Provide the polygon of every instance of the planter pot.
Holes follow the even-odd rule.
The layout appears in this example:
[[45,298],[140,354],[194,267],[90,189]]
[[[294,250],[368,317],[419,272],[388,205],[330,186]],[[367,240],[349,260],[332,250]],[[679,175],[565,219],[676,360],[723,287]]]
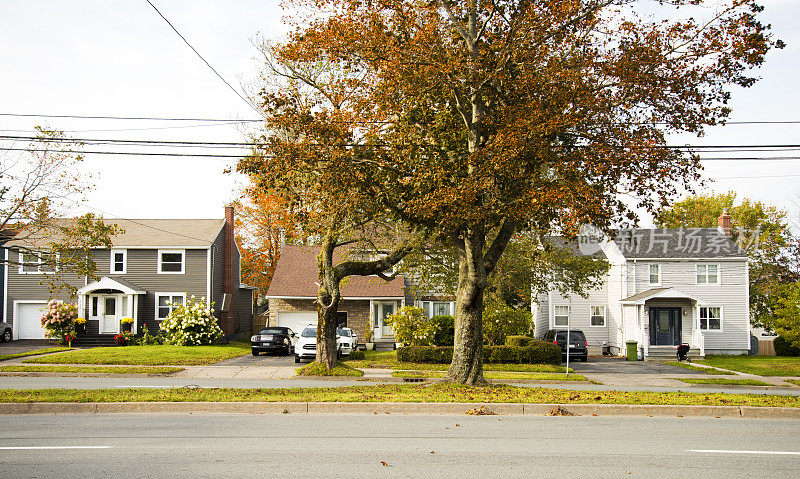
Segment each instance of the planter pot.
[[403,343],[395,343],[395,349],[399,349],[403,347]]
[[368,343],[365,343],[366,350],[370,351],[374,350],[374,343],[370,342],[366,342]]

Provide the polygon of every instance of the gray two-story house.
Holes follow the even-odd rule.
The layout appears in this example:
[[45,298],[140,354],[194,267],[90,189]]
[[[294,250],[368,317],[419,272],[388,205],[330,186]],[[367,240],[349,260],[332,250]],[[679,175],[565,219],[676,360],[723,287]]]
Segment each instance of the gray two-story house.
[[748,255],[731,239],[729,217],[720,219],[721,228],[643,229],[618,231],[615,238],[582,245],[578,249],[583,254],[602,255],[609,262],[610,268],[601,287],[588,292],[586,297],[575,294],[562,294],[555,288],[534,298],[532,305],[536,337],[542,336],[548,329],[580,329],[586,334],[590,354],[599,354],[605,345],[614,353],[625,354],[626,341],[636,341],[646,358],[675,357],[676,345],[689,344],[692,355],[721,354],[747,354],[750,348],[749,280]]
[[139,333],[145,324],[151,333],[158,331],[160,322],[179,304],[185,303],[191,296],[212,303],[224,333],[229,337],[250,335],[252,328],[252,289],[240,281],[240,254],[234,238],[234,215],[232,207],[226,207],[224,219],[106,219],[106,224],[117,224],[124,232],[112,237],[112,249],[99,248],[92,250],[92,259],[97,267],[98,280],[66,274],[61,279],[76,289],[76,297],[64,292],[51,294],[44,276],[53,272],[38,253],[22,253],[19,247],[33,247],[13,239],[6,244],[6,253],[19,260],[20,265],[7,268],[4,293],[7,322],[12,324],[14,339],[41,339],[44,334],[40,321],[43,306],[52,298],[77,303],[80,316],[86,318],[86,336],[103,336],[107,339],[120,332],[122,318],[132,318],[132,332]]

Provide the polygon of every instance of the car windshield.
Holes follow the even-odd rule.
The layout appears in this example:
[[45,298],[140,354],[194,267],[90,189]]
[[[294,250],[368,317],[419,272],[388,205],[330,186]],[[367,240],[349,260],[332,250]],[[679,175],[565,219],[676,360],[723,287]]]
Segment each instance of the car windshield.
[[302,331],[301,336],[307,338],[312,337],[316,337],[316,327],[307,327]]
[[350,331],[351,330],[340,328],[338,329],[337,330],[337,334],[341,336],[348,337],[350,337],[351,336]]
[[284,334],[285,332],[284,330],[276,328],[265,328],[267,329],[262,329],[259,334]]

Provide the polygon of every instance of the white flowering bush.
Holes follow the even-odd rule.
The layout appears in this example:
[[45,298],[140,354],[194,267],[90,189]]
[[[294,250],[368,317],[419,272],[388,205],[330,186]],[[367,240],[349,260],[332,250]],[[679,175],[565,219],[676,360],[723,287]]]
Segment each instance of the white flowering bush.
[[436,331],[433,324],[429,322],[422,308],[411,306],[404,306],[396,313],[386,318],[385,322],[391,324],[397,341],[406,344],[414,346],[426,346],[432,344]]
[[184,305],[178,305],[160,325],[160,329],[163,333],[165,344],[191,346],[212,344],[223,336],[223,332],[217,323],[217,319],[213,316],[214,310],[207,305],[204,297],[197,302],[194,295]]
[[75,323],[78,318],[77,304],[69,304],[62,301],[53,299],[49,301],[43,311],[43,315],[41,319],[41,325],[45,328],[45,332],[44,336],[49,339],[55,339],[63,341],[67,335],[74,337],[75,331]]

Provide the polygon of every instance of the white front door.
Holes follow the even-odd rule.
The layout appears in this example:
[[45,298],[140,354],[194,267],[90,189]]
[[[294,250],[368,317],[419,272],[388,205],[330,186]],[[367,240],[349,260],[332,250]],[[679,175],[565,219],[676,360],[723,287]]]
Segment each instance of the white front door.
[[386,324],[385,319],[390,316],[396,313],[396,302],[375,302],[373,306],[374,337],[377,339],[386,338],[392,338],[394,335],[392,327],[390,324]]
[[102,296],[103,311],[100,326],[100,333],[119,333],[119,302],[116,296]]

